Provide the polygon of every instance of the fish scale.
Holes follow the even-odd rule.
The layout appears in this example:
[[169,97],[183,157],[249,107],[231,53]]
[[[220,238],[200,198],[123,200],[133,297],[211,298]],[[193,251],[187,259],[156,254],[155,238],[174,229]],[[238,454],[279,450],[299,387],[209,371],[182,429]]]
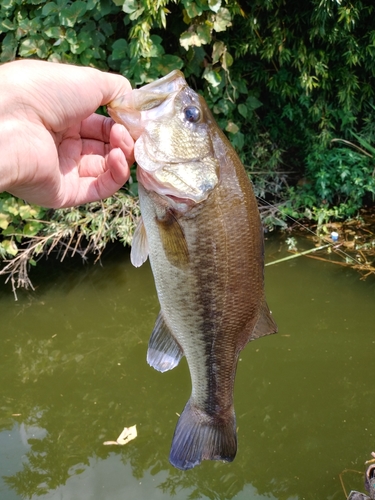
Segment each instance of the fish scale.
[[234,383],[239,353],[249,341],[276,332],[277,328],[265,301],[263,277],[263,233],[256,201],[250,181],[235,151],[216,123],[203,98],[189,88],[181,72],[175,71],[160,80],[136,90],[110,104],[109,110],[112,118],[126,125],[137,140],[135,154],[138,165],[137,173],[142,220],[134,235],[131,258],[134,265],[141,265],[149,256],[160,305],[160,312],[150,339],[147,358],[150,365],[161,372],[174,368],[185,354],[193,384],[191,395],[177,423],[171,447],[170,460],[175,467],[185,470],[196,466],[203,460],[233,461],[237,450],[236,423],[233,400]]

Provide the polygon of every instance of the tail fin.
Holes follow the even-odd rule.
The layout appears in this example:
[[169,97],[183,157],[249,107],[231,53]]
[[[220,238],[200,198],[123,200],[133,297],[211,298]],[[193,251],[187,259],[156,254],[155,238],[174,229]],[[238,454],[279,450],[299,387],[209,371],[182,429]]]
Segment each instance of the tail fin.
[[235,457],[237,449],[236,422],[233,409],[229,417],[224,421],[217,421],[199,409],[193,407],[189,399],[177,424],[172,443],[169,460],[172,465],[181,470],[187,470],[199,465],[202,460],[222,460],[230,463]]

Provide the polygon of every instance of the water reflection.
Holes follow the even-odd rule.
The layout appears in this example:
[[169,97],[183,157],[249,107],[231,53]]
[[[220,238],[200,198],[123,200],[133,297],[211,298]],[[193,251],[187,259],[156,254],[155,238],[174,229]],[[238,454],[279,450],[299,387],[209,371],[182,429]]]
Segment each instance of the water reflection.
[[[205,462],[198,468],[185,472],[173,469],[167,460],[176,420],[190,394],[190,381],[185,360],[171,373],[160,374],[148,367],[145,360],[148,339],[158,312],[158,304],[149,267],[133,269],[122,249],[116,249],[104,259],[103,266],[59,265],[52,263],[35,274],[36,293],[19,293],[19,301],[14,303],[12,293],[4,286],[0,291],[1,338],[0,343],[0,474],[0,498],[4,500],[31,499],[100,499],[136,498],[283,499],[344,498],[337,475],[346,468],[364,470],[363,463],[374,448],[374,389],[371,378],[375,350],[374,325],[374,281],[361,282],[354,272],[305,259],[301,259],[267,268],[267,295],[280,328],[279,335],[261,339],[249,345],[242,353],[237,376],[235,399],[239,439],[238,456],[232,464]],[[138,438],[126,446],[114,448],[103,446],[103,441],[116,439],[123,427],[137,424]],[[270,258],[278,257],[279,242],[270,242],[267,247]],[[359,475],[358,480],[351,477],[348,489],[363,489]]]

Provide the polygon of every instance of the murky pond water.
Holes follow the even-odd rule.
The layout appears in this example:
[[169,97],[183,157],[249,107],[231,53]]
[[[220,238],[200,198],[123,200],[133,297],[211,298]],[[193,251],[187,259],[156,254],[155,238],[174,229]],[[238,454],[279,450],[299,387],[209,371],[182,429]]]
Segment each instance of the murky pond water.
[[[175,470],[168,462],[169,449],[177,418],[190,394],[190,380],[185,359],[172,372],[161,374],[148,367],[145,360],[148,340],[158,312],[158,303],[149,266],[133,269],[126,251],[116,246],[103,260],[103,266],[53,261],[38,267],[32,276],[36,292],[20,292],[16,303],[9,286],[0,285],[0,500],[47,500],[188,499],[345,499],[339,474],[348,489],[363,490],[362,475],[345,469],[364,471],[364,462],[375,449],[375,386],[374,382],[375,338],[375,279],[362,280],[354,271],[302,257],[266,268],[266,286],[268,301],[279,326],[279,334],[254,341],[242,353],[237,373],[235,396],[239,445],[237,457],[233,463],[203,462],[201,466],[186,472]],[[104,446],[102,442],[116,439],[124,426],[137,425],[138,437],[124,447]],[[283,257],[285,249],[276,236],[266,244],[267,261]]]

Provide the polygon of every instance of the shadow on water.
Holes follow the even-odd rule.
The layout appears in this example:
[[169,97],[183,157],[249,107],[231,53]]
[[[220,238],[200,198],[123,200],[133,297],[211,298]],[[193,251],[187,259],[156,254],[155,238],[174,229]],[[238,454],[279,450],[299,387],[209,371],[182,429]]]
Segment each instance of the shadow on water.
[[[147,264],[136,270],[129,263],[128,253],[117,246],[103,258],[103,266],[52,262],[39,265],[32,278],[37,291],[20,293],[16,303],[8,286],[0,286],[1,337],[0,341],[0,499],[5,500],[33,499],[69,500],[201,498],[218,499],[345,499],[338,476],[344,469],[364,470],[363,464],[375,447],[375,389],[372,380],[373,361],[375,357],[374,312],[375,281],[361,281],[356,272],[303,258],[268,267],[266,271],[267,297],[279,326],[279,334],[253,342],[241,353],[236,382],[235,398],[239,443],[238,455],[232,465],[208,461],[188,472],[177,471],[168,462],[169,449],[175,425],[190,392],[190,380],[185,360],[171,373],[160,374],[148,367],[145,360],[148,339],[158,312],[158,304],[151,272]],[[102,442],[116,439],[123,427],[137,424],[138,438],[123,447],[104,446]],[[266,244],[267,260],[275,260],[285,255],[285,249],[275,237]],[[347,488],[363,490],[360,474],[344,477]]]

